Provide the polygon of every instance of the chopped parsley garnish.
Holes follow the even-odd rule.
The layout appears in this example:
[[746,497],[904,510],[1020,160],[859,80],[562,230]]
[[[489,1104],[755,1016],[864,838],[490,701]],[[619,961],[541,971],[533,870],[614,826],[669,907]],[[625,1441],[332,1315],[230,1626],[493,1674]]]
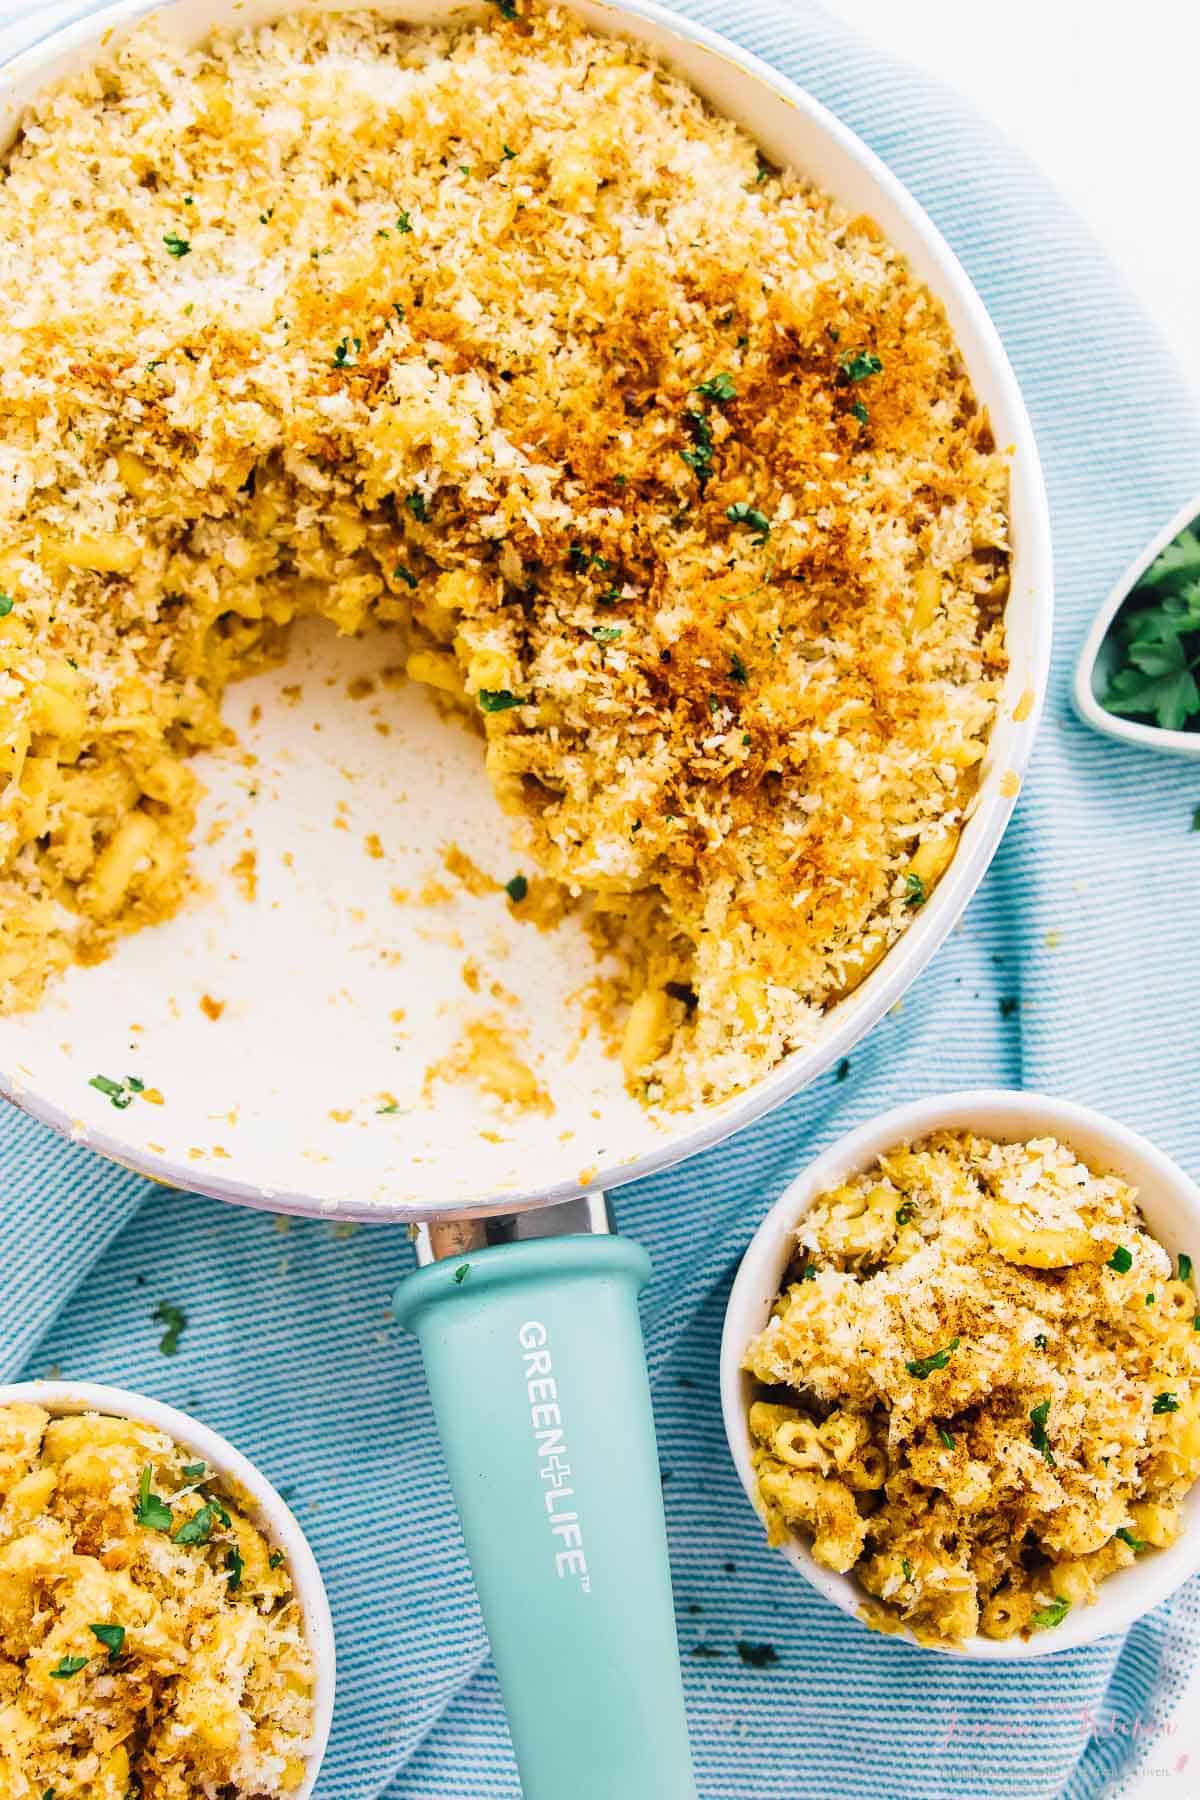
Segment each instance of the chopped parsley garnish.
[[907,907],[916,908],[922,906],[928,898],[926,886],[921,876],[910,871],[905,878],[905,891],[904,902]]
[[862,399],[855,399],[850,409],[851,414],[860,424],[865,425],[869,422],[869,411]]
[[1050,1402],[1046,1399],[1032,1409],[1029,1416],[1032,1424],[1031,1441],[1035,1449],[1039,1451],[1050,1466],[1056,1466],[1056,1461],[1047,1435],[1046,1426],[1048,1421]]
[[847,381],[855,384],[881,372],[883,365],[878,356],[864,350],[844,353],[840,359],[840,368]]
[[185,1479],[191,1481],[196,1481],[205,1478],[206,1464],[202,1461],[196,1463],[182,1466],[182,1473]]
[[411,233],[413,229],[410,220],[410,215],[406,210],[399,214],[397,221],[396,229],[400,235],[406,235]]
[[515,160],[517,152],[513,151],[506,143],[502,145],[501,154],[501,160]]
[[1139,1539],[1127,1528],[1121,1527],[1116,1531],[1115,1536],[1126,1544],[1136,1555],[1147,1548],[1146,1541]]
[[528,895],[528,882],[524,874],[518,873],[505,884],[505,890],[513,904],[520,904]]
[[1152,1411],[1155,1415],[1174,1413],[1180,1409],[1180,1403],[1174,1391],[1164,1391],[1155,1396],[1152,1406]]
[[1035,1335],[1033,1342],[1035,1347],[1040,1350],[1046,1350],[1048,1343],[1046,1334],[1040,1333]]
[[1126,1247],[1118,1246],[1114,1251],[1112,1256],[1107,1260],[1107,1266],[1120,1273],[1125,1273],[1129,1271],[1132,1265],[1132,1254]]
[[190,253],[192,248],[189,240],[182,237],[174,230],[164,236],[163,241],[170,254],[177,259],[181,259]]
[[461,1285],[467,1278],[469,1274],[471,1265],[468,1263],[463,1263],[457,1267],[454,1273],[454,1281],[456,1285]]
[[955,1446],[955,1439],[952,1433],[944,1426],[938,1425],[936,1429],[940,1442],[947,1448],[952,1450]]
[[215,1523],[219,1522],[228,1527],[231,1521],[228,1514],[218,1501],[210,1499],[175,1532],[174,1543],[181,1545],[203,1544],[208,1541]]
[[779,1661],[778,1651],[770,1644],[756,1644],[743,1640],[737,1640],[736,1649],[741,1662],[748,1667],[759,1669],[764,1668]]
[[181,1336],[187,1324],[187,1316],[183,1309],[172,1303],[164,1300],[160,1302],[154,1314],[154,1321],[163,1325],[165,1329],[158,1348],[163,1355],[172,1356],[177,1353]]
[[123,1083],[103,1075],[96,1075],[90,1079],[89,1084],[107,1097],[116,1110],[124,1110],[132,1104],[134,1093]]
[[898,1226],[902,1226],[910,1222],[915,1215],[915,1206],[910,1202],[905,1202],[895,1211],[895,1221]]
[[346,336],[341,339],[336,348],[332,366],[336,368],[346,368],[355,366],[362,347],[361,340],[357,337]]
[[1200,692],[1194,672],[1200,664],[1200,537],[1194,525],[1184,530],[1139,579],[1119,616],[1113,635],[1119,653],[1115,670],[1103,698],[1103,706],[1115,713],[1151,720],[1163,729],[1200,731]]
[[389,1115],[399,1113],[400,1109],[399,1103],[395,1101],[391,1101],[381,1105],[376,1110],[377,1115]]
[[728,373],[721,373],[697,385],[694,391],[711,401],[718,403],[725,403],[736,398],[737,389],[733,376]]
[[1150,1292],[1145,1295],[1144,1303],[1147,1307],[1155,1304],[1156,1297],[1153,1292]]
[[507,20],[515,20],[519,17],[514,0],[492,0],[497,5],[502,17]]
[[276,1569],[282,1565],[285,1559],[283,1551],[275,1550],[271,1554],[268,1560],[268,1567],[272,1570]]
[[270,223],[275,209],[273,205],[259,215],[259,222],[264,225]]
[[727,516],[733,523],[748,526],[755,534],[754,542],[760,545],[765,543],[771,531],[771,522],[762,511],[745,502],[736,502],[727,508]]
[[748,673],[746,667],[740,655],[735,652],[731,655],[729,675],[734,682],[745,687],[748,680]]
[[236,1592],[241,1586],[244,1568],[244,1562],[239,1548],[235,1545],[228,1550],[225,1559],[225,1567],[228,1572],[227,1585],[229,1593]]
[[147,1465],[142,1472],[139,1484],[138,1497],[134,1509],[135,1522],[142,1527],[162,1532],[169,1532],[172,1524],[172,1513],[170,1505],[151,1491],[153,1476],[153,1465]]
[[86,1656],[63,1656],[55,1667],[49,1671],[50,1677],[57,1680],[67,1679],[76,1675],[84,1669],[90,1659]]
[[88,1629],[108,1651],[110,1659],[116,1658],[123,1646],[126,1634],[126,1628],[118,1624],[91,1624]]
[[480,689],[477,695],[478,704],[485,713],[494,714],[531,704],[529,697],[518,697],[508,689],[496,690]]
[[1178,1257],[1178,1279],[1182,1282],[1190,1282],[1193,1274],[1193,1261],[1190,1255],[1181,1252]]
[[692,1647],[690,1654],[693,1658],[702,1659],[718,1659],[724,1654],[720,1649],[707,1643],[701,1642]]
[[13,597],[6,593],[0,592],[0,617],[6,617],[12,612],[15,604]]
[[838,1064],[835,1071],[835,1080],[840,1083],[848,1078],[851,1066],[850,1062],[848,1058],[843,1058]]
[[925,1380],[932,1373],[946,1368],[952,1355],[960,1346],[960,1338],[956,1336],[947,1345],[925,1357],[906,1362],[906,1368],[910,1375],[919,1380]]
[[398,564],[393,571],[394,578],[402,581],[411,589],[415,589],[418,585],[418,577],[408,568],[402,564]]
[[1055,1627],[1062,1623],[1070,1608],[1070,1602],[1064,1598],[1056,1598],[1045,1607],[1035,1611],[1032,1616],[1032,1622],[1035,1627],[1046,1629]]
[[906,1581],[911,1583],[913,1579],[913,1572],[910,1564],[907,1558],[902,1556],[901,1561],[902,1572]]
[[622,637],[624,628],[612,626],[598,626],[592,628],[590,634],[598,644],[603,645],[614,643]]
[[693,440],[692,446],[681,451],[682,458],[696,475],[702,490],[712,475],[713,451],[712,425],[704,414],[690,410],[684,413],[684,423]]
[[800,1273],[798,1279],[802,1282],[816,1280],[818,1271],[816,1265],[810,1263],[803,1268]]
[[404,503],[409,512],[419,521],[423,523],[428,522],[428,508],[425,496],[419,490],[415,490],[406,496]]

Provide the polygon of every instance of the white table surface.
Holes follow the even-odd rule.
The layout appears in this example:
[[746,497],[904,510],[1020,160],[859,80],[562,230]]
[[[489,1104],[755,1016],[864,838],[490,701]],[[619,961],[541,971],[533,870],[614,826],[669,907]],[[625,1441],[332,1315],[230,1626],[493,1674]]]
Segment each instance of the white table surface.
[[[1190,0],[1007,0],[1000,10],[976,0],[824,0],[826,7],[863,36],[939,78],[973,103],[1036,161],[1090,225],[1164,335],[1200,407],[1200,205],[1197,200],[1200,118],[1200,3]],[[1200,1792],[1200,1667],[1177,1710],[1170,1741],[1148,1752],[1142,1774],[1128,1793],[1141,1800],[1193,1800]]]

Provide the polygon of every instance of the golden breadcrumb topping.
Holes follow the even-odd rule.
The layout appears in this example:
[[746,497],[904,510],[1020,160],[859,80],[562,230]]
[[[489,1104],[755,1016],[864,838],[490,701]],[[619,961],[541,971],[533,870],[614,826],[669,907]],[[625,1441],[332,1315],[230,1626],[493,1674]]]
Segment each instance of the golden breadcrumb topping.
[[304,1780],[313,1713],[313,1667],[287,1563],[252,1522],[250,1503],[235,1487],[157,1429],[129,1419],[87,1413],[53,1418],[36,1404],[16,1403],[0,1408],[0,1793],[8,1800],[174,1800],[221,1795],[270,1800],[297,1792]]
[[810,1038],[822,1008],[856,984],[910,921],[953,855],[1000,690],[1007,569],[1007,475],[941,310],[868,217],[850,217],[797,172],[770,168],[750,138],[637,47],[588,32],[567,13],[522,5],[516,18],[419,30],[370,13],[286,19],[185,50],[144,26],[31,108],[0,185],[0,589],[0,1003],[28,1005],[65,962],[103,957],[119,934],[171,914],[187,891],[197,784],[190,757],[222,741],[221,700],[228,681],[283,653],[290,621],[316,614],[341,632],[382,631],[389,661],[441,692],[482,734],[492,786],[534,871],[568,891],[621,962],[625,1073],[635,1090],[666,1101],[720,1098]]
[[796,1229],[797,1252],[770,1323],[748,1348],[744,1365],[766,1388],[750,1410],[760,1502],[774,1543],[802,1530],[819,1562],[854,1575],[874,1601],[863,1609],[868,1622],[886,1630],[905,1624],[926,1641],[962,1641],[979,1632],[996,1639],[1053,1628],[1108,1575],[1179,1535],[1182,1500],[1200,1472],[1200,1325],[1189,1257],[1172,1260],[1145,1227],[1134,1190],[1050,1138],[1004,1145],[973,1134],[944,1132],[894,1152],[815,1201]]

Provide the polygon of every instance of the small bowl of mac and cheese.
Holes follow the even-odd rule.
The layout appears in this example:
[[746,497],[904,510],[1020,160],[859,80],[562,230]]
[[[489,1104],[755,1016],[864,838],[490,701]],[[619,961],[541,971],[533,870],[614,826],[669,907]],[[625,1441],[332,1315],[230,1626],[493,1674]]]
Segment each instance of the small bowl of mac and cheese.
[[223,1439],[183,1413],[138,1395],[89,1383],[35,1382],[0,1388],[0,1793],[65,1800],[183,1800],[218,1793],[254,1794],[257,1800],[309,1800],[322,1760],[332,1717],[335,1653],[327,1598],[315,1560],[291,1511],[259,1472]]
[[1200,1568],[1200,1304],[1193,1283],[1192,1254],[1200,1265],[1200,1189],[1153,1145],[1104,1115],[1049,1097],[991,1090],[925,1099],[865,1124],[808,1167],[768,1214],[747,1252],[730,1296],[722,1350],[722,1393],[727,1433],[741,1480],[776,1546],[833,1603],[875,1629],[930,1648],[997,1660],[1070,1649],[1126,1628]]

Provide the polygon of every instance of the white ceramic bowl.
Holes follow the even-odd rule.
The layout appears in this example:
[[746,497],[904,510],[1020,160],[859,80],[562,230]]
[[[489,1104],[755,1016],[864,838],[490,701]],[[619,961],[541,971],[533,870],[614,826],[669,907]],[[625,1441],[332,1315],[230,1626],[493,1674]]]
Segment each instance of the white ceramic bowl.
[[[1200,1187],[1149,1141],[1102,1113],[1052,1097],[1015,1091],[986,1089],[932,1097],[893,1109],[839,1140],[792,1183],[767,1215],[746,1252],[728,1301],[721,1353],[721,1389],[726,1432],[741,1481],[752,1503],[755,1499],[748,1411],[755,1383],[740,1367],[746,1345],[766,1324],[794,1245],[793,1229],[819,1194],[870,1165],[881,1152],[939,1130],[968,1128],[1006,1142],[1052,1134],[1097,1167],[1115,1173],[1138,1190],[1139,1204],[1150,1230],[1173,1256],[1183,1249],[1200,1259]],[[1186,1525],[1175,1545],[1146,1554],[1100,1584],[1094,1604],[1072,1609],[1061,1626],[1023,1639],[992,1640],[980,1636],[948,1653],[989,1660],[1029,1659],[1073,1648],[1125,1630],[1200,1569],[1200,1487],[1198,1483],[1185,1502]],[[795,1537],[780,1548],[789,1562],[842,1611],[857,1617],[867,1596],[853,1579],[816,1564],[805,1544]],[[897,1636],[916,1642],[906,1631]]]
[[1200,759],[1200,732],[1170,730],[1117,715],[1104,707],[1099,696],[1105,691],[1111,671],[1111,655],[1104,649],[1122,606],[1141,577],[1161,553],[1189,525],[1200,519],[1200,493],[1189,500],[1120,577],[1093,621],[1076,666],[1073,694],[1075,708],[1081,719],[1095,729],[1126,744],[1168,754]]
[[35,1404],[58,1416],[92,1411],[147,1423],[196,1453],[206,1464],[235,1481],[254,1502],[253,1519],[285,1554],[305,1621],[315,1671],[314,1720],[306,1779],[294,1800],[311,1800],[325,1752],[332,1722],[336,1679],[336,1660],[332,1621],[323,1580],[309,1544],[289,1507],[260,1471],[225,1439],[195,1419],[163,1403],[124,1389],[94,1383],[46,1380],[0,1386],[0,1408],[18,1401]]
[[[224,712],[258,760],[255,804],[237,760],[205,757],[197,769],[209,789],[196,836],[196,867],[212,898],[123,941],[105,965],[69,971],[38,1011],[0,1020],[0,1090],[41,1120],[108,1156],[175,1186],[283,1211],[335,1210],[350,1218],[409,1220],[445,1213],[503,1213],[636,1179],[711,1145],[764,1113],[836,1063],[908,988],[958,919],[991,860],[1013,808],[1045,695],[1051,636],[1052,567],[1049,519],[1036,447],[1016,378],[983,303],[940,233],[888,168],[829,111],[761,60],[651,0],[570,0],[588,26],[626,36],[661,55],[721,111],[746,125],[773,161],[802,169],[852,213],[868,212],[942,303],[999,446],[1011,449],[1012,590],[1006,613],[1010,663],[973,810],[950,868],[901,940],[857,990],[823,1017],[813,1042],[726,1103],[654,1117],[626,1093],[620,1067],[594,1031],[581,1040],[571,994],[594,975],[594,958],[576,921],[546,935],[513,923],[493,896],[460,896],[450,920],[471,946],[506,940],[505,986],[520,994],[531,1054],[556,1103],[553,1118],[529,1111],[496,1131],[485,1101],[460,1082],[423,1098],[425,1068],[445,1056],[462,1022],[461,943],[443,942],[437,915],[391,902],[395,882],[419,893],[447,837],[502,880],[517,868],[475,743],[442,723],[429,700],[411,686],[387,699],[387,742],[339,694],[349,676],[376,672],[390,659],[386,634],[338,640],[331,631],[296,635],[288,666],[235,684]],[[30,47],[0,71],[0,147],[10,140],[30,99],[48,83],[93,61],[108,34],[151,12],[167,36],[192,44],[220,25],[245,29],[286,11],[334,11],[346,0],[118,0]],[[358,775],[352,797],[371,796],[354,826],[379,833],[389,857],[371,861],[338,826],[347,768]],[[165,1104],[114,1109],[90,1077],[136,1075],[165,1095]],[[258,852],[259,901],[248,905],[231,879],[229,845],[252,829]],[[450,0],[377,0],[380,10],[402,19],[439,20],[491,10]],[[205,841],[219,815],[229,824],[224,844]],[[406,1037],[391,1022],[399,1007],[411,1023]],[[381,1088],[401,1102],[381,1117]],[[228,1003],[215,1023],[203,997]],[[301,702],[284,690],[304,678]]]

